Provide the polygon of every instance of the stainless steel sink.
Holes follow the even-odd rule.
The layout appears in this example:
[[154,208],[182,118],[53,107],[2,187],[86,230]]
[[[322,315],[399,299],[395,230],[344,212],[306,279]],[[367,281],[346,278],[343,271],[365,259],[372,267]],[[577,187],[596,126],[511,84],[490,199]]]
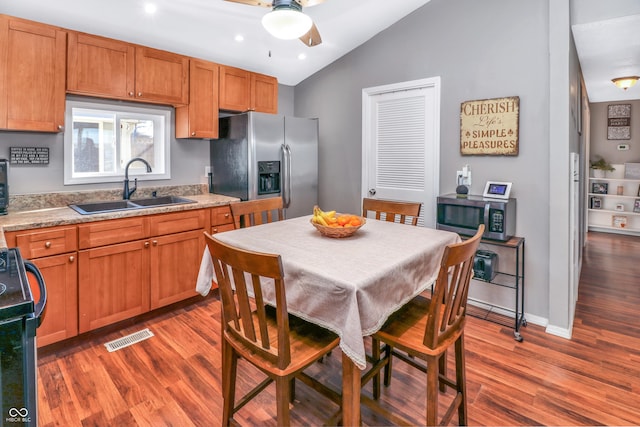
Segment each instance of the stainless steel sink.
[[124,200],[97,202],[69,205],[70,208],[83,215],[86,215],[119,211],[139,209],[189,203],[196,203],[196,201],[190,199],[174,196],[162,196],[143,199],[133,200]]
[[141,207],[155,207],[169,205],[191,203],[197,203],[193,200],[192,200],[176,196],[163,196],[159,197],[155,197],[143,199],[131,200],[130,202],[137,205]]

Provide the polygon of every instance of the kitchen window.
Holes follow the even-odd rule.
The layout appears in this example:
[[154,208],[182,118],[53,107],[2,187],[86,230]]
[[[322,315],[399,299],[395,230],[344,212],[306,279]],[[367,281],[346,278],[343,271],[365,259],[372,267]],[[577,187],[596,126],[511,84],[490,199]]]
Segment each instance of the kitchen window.
[[118,104],[116,105],[82,101],[67,100],[65,121],[67,125],[64,135],[64,185],[77,184],[113,182],[123,181],[125,173],[124,169],[131,158],[139,157],[148,161],[152,168],[152,173],[147,173],[145,165],[141,162],[133,162],[129,169],[129,176],[135,176],[140,180],[170,179],[169,134],[170,111],[146,106],[142,107]]

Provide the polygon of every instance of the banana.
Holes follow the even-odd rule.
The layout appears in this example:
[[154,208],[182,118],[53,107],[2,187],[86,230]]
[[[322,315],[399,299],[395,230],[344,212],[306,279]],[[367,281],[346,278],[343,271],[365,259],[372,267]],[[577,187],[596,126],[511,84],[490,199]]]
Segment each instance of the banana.
[[322,215],[316,215],[314,218],[316,223],[320,224],[324,226],[328,226],[328,224]]

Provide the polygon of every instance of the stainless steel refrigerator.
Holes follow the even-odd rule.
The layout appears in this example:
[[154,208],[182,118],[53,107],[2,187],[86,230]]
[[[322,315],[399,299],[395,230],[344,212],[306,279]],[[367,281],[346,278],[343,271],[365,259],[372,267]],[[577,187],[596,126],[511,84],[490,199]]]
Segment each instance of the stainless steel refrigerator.
[[220,137],[216,140],[211,140],[211,159],[212,173],[210,190],[214,193],[227,195],[246,200],[282,195],[285,209],[285,217],[292,218],[311,214],[318,197],[318,119],[300,118],[253,112],[249,112],[228,117],[220,118]]

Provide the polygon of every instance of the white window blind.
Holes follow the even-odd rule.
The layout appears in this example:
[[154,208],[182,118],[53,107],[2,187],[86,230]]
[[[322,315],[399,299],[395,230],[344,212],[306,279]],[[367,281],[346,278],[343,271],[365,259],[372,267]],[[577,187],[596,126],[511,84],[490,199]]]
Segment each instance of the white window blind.
[[423,190],[425,185],[425,104],[423,96],[401,98],[393,97],[379,102],[377,106],[377,154],[376,158],[377,180],[377,187]]

